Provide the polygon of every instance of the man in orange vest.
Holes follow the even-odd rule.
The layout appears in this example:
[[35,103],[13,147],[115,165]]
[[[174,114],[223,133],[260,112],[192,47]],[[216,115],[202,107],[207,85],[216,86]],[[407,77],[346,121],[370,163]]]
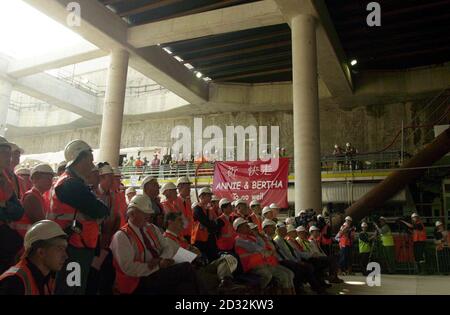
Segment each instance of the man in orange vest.
[[413,233],[412,238],[413,236],[413,244],[414,254],[415,260],[417,264],[419,272],[423,272],[424,270],[425,258],[424,253],[425,255],[425,248],[427,237],[425,227],[421,220],[420,216],[416,212],[411,215],[412,224],[402,220],[399,220],[402,222],[411,229],[412,229]]
[[262,221],[264,220],[262,217],[262,209],[259,201],[255,199],[250,202],[249,206],[251,210],[253,215],[257,218],[260,223],[261,221],[261,229],[262,227]]
[[341,226],[340,230],[337,235],[339,242],[340,251],[339,260],[339,266],[342,274],[352,274],[352,255],[353,243],[355,236],[355,229],[352,225],[352,219],[349,215],[345,219],[345,223]]
[[159,193],[160,195],[160,186],[156,178],[152,176],[147,176],[142,180],[141,186],[144,195],[148,196],[151,204],[151,208],[154,209],[154,213],[150,216],[149,220],[163,231],[164,231],[163,224],[164,226],[164,217],[163,208],[160,202]]
[[99,240],[99,247],[91,265],[86,293],[90,295],[95,295],[99,293],[102,295],[111,295],[114,282],[114,269],[112,263],[112,255],[109,249],[112,237],[120,228],[121,222],[120,202],[118,193],[114,189],[114,171],[110,165],[106,162],[97,164],[99,175],[99,183],[95,190],[97,198],[103,202],[110,210],[108,217],[101,223],[101,232]]
[[163,208],[164,213],[166,214],[170,212],[177,212],[182,213],[182,207],[181,209],[180,204],[178,201],[177,192],[177,188],[175,184],[171,182],[166,182],[168,183],[163,184],[160,190],[161,194],[165,196],[165,199],[161,204]]
[[214,218],[215,219],[217,219],[221,214],[219,204],[220,198],[213,194],[211,200],[211,204],[210,211],[211,211]]
[[155,212],[147,195],[136,195],[129,203],[127,212],[128,222],[114,235],[111,245],[116,273],[116,287],[121,294],[189,294],[193,295],[201,293],[199,283],[192,265],[188,262],[175,264],[172,258],[174,254],[173,250],[163,236],[158,227],[148,221],[149,217]]
[[53,169],[47,164],[39,164],[33,168],[31,172],[32,188],[25,193],[22,198],[22,202],[25,212],[21,219],[18,221],[11,223],[11,227],[13,228],[23,237],[32,224],[38,221],[44,220],[48,211],[49,204],[44,200],[43,195],[51,188],[54,174]]
[[193,206],[193,226],[191,238],[191,244],[195,245],[209,261],[214,261],[219,257],[216,242],[216,237],[218,230],[217,224],[209,210],[209,206],[212,195],[212,190],[208,187],[203,187],[199,192],[199,202]]
[[233,223],[233,227],[237,234],[235,241],[235,251],[239,258],[244,272],[247,272],[259,276],[260,283],[260,287],[263,291],[274,278],[281,288],[283,294],[292,295],[290,294],[295,294],[295,290],[293,281],[294,277],[294,273],[285,267],[280,266],[272,248],[268,246],[268,243],[261,237],[257,236],[251,231],[247,221],[242,218],[237,218]]
[[4,138],[0,136],[0,273],[2,273],[15,263],[15,257],[18,251],[22,248],[23,240],[19,234],[9,226],[10,223],[21,219],[23,215],[24,211],[14,191],[13,184],[8,174],[11,158],[11,148],[13,144],[9,142]]
[[233,252],[236,234],[233,228],[232,223],[232,219],[231,215],[233,211],[231,206],[231,202],[226,198],[222,198],[219,203],[220,208],[222,213],[219,217],[217,221],[219,232],[217,238],[217,247],[219,251],[226,252]]
[[177,179],[178,199],[178,203],[179,203],[186,221],[184,229],[182,233],[185,238],[190,242],[192,231],[192,223],[193,219],[192,206],[190,197],[191,189],[191,182],[188,177],[181,177]]
[[74,140],[67,144],[64,151],[65,158],[67,162],[67,168],[63,175],[59,177],[53,188],[51,204],[48,218],[59,224],[68,235],[68,252],[69,258],[66,263],[69,264],[73,262],[77,263],[80,271],[79,286],[70,286],[67,281],[67,277],[71,274],[72,269],[67,270],[66,266],[57,274],[56,285],[56,294],[70,295],[77,294],[84,294],[85,292],[89,271],[94,257],[98,242],[99,232],[99,223],[109,215],[110,211],[108,207],[95,196],[86,183],[86,179],[90,174],[94,166],[93,161],[92,149],[87,143],[81,140]]
[[327,256],[330,256],[331,252],[332,241],[331,228],[329,224],[324,217],[320,214],[318,215],[317,216],[317,226],[320,230],[320,246]]
[[24,240],[24,245],[25,253],[18,263],[0,276],[0,295],[10,294],[11,295],[50,295],[54,293],[54,281],[52,273],[59,271],[64,265],[67,255],[66,251],[67,245],[66,234],[59,225],[52,221],[48,220],[41,220],[32,225],[25,235]]
[[262,231],[261,223],[258,219],[256,215],[249,209],[247,204],[243,199],[239,199],[235,201],[235,211],[233,215],[233,220],[239,217],[243,218],[244,219],[257,225],[260,232]]

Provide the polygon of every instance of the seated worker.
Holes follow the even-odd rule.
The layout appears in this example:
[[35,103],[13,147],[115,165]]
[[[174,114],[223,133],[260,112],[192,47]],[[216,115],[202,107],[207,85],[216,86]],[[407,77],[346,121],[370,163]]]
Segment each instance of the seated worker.
[[24,239],[24,247],[25,253],[17,264],[9,269],[0,276],[0,295],[50,295],[54,294],[54,273],[60,270],[68,257],[66,251],[67,245],[67,235],[57,223],[49,220],[42,220],[33,224],[26,233]]
[[222,213],[219,217],[217,221],[217,226],[219,231],[217,235],[217,240],[216,242],[218,250],[224,252],[233,252],[236,234],[233,228],[231,215],[233,211],[231,206],[231,202],[226,198],[222,198],[219,202],[219,206]]
[[254,274],[260,277],[260,287],[263,291],[269,284],[273,278],[277,283],[281,289],[283,294],[295,294],[295,290],[293,280],[294,276],[292,272],[283,267],[278,264],[278,261],[274,255],[271,248],[269,248],[263,238],[255,236],[248,226],[247,221],[241,218],[238,218],[233,222],[233,226],[237,234],[235,246],[235,251],[239,258],[244,272]]
[[286,226],[282,223],[276,224],[271,220],[263,220],[263,227],[265,234],[272,242],[279,256],[280,264],[294,272],[295,276],[294,281],[296,288],[298,294],[303,291],[303,282],[307,281],[313,290],[319,294],[324,294],[326,293],[325,289],[316,278],[314,274],[314,267],[310,264],[302,261],[301,257],[297,256],[295,251],[285,239],[287,232]]
[[276,222],[278,222],[278,218],[277,220],[279,213],[280,209],[278,205],[275,203],[271,203],[269,207],[272,211],[273,215],[273,220]]
[[147,196],[137,195],[131,201],[127,209],[128,221],[114,236],[111,245],[116,273],[116,287],[121,294],[196,294],[202,293],[195,271],[190,263],[173,264],[173,250],[160,232],[158,227],[148,222],[149,217],[155,212],[150,206],[151,202]]
[[274,221],[276,224],[276,221],[274,217],[274,215],[271,209],[267,206],[263,208],[262,213],[263,220],[266,219],[268,219]]
[[[249,206],[252,212],[252,213],[261,223],[261,225],[263,220],[262,215],[262,210],[260,202],[255,199],[250,202]],[[262,226],[261,227],[262,229]]]
[[128,205],[130,201],[137,193],[135,188],[133,187],[128,187],[125,192],[126,197],[126,201],[127,205]]
[[320,229],[315,226],[311,226],[309,230],[310,232],[309,243],[310,241],[310,252],[317,255],[320,259],[325,260],[325,257],[328,261],[329,271],[329,276],[328,281],[331,283],[341,283],[344,281],[338,278],[337,273],[338,275],[338,267],[337,262],[334,256],[327,256],[323,248],[322,250]]
[[215,195],[212,195],[211,201],[210,206],[211,204],[210,211],[211,215],[212,213],[212,218],[216,220],[220,215],[221,214],[220,211],[219,204],[220,198]]
[[[208,291],[214,290],[217,288],[223,288],[231,286],[233,283],[232,279],[233,279],[232,273],[236,270],[238,262],[236,258],[228,254],[223,254],[218,259],[207,264],[197,270],[199,278],[203,279]],[[165,221],[166,229],[164,236],[175,254],[178,250],[181,247],[194,253],[200,256],[201,254],[200,250],[194,246],[189,244],[185,238],[181,234],[183,229],[184,221],[182,217],[182,213],[174,212],[170,212],[165,215]],[[202,263],[199,260],[198,266]]]
[[248,207],[247,203],[242,199],[238,199],[234,202],[235,206],[235,211],[233,215],[233,220],[239,217],[242,218],[247,221],[256,224],[259,228],[261,225],[261,223],[256,216],[251,211]]
[[160,193],[165,196],[165,199],[161,204],[163,208],[164,213],[166,214],[170,212],[182,212],[182,208],[179,207],[179,205],[177,193],[177,188],[175,184],[171,182],[166,182],[168,183],[163,184],[161,188]]
[[209,261],[214,261],[219,257],[216,242],[216,237],[218,230],[217,222],[213,219],[209,210],[209,206],[212,195],[212,190],[208,187],[203,187],[199,192],[199,203],[193,205],[193,225],[191,239],[191,244],[195,245]]

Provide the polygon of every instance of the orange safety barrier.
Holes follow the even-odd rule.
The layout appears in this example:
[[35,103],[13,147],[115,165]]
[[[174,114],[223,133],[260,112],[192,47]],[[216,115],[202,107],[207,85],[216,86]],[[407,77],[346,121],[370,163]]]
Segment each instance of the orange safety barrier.
[[414,258],[413,243],[412,238],[407,235],[394,235],[395,254],[395,258],[397,262],[408,262],[412,263],[415,261]]

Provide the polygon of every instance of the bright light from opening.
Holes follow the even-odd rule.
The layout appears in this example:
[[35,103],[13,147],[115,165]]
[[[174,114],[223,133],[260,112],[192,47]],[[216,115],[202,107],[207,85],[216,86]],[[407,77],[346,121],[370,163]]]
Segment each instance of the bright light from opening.
[[202,78],[203,74],[200,72],[196,72],[196,77],[198,78]]
[[185,65],[187,69],[188,68],[190,70],[194,68],[190,63],[186,63]]
[[353,67],[354,66],[359,62],[355,59],[354,59],[353,60],[352,59],[350,63]]
[[29,5],[20,0],[2,0],[0,3],[0,27],[1,31],[0,52],[4,53],[16,59],[21,59],[31,57],[87,42],[80,36]]

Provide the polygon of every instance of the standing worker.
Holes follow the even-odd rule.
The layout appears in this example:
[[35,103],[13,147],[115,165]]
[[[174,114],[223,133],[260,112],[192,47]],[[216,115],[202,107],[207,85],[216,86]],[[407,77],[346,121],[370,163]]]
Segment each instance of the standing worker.
[[395,245],[393,236],[391,230],[389,226],[386,222],[386,220],[382,215],[379,219],[380,228],[375,223],[375,228],[376,228],[381,238],[382,244],[383,255],[385,259],[387,267],[387,274],[396,273],[395,249]]
[[359,248],[359,253],[362,273],[364,276],[368,276],[367,266],[369,262],[370,256],[372,249],[372,242],[375,238],[376,236],[375,235],[369,236],[368,229],[368,225],[365,221],[361,225],[362,230],[359,234],[358,242]]
[[191,238],[193,217],[191,200],[190,196],[191,190],[191,182],[188,177],[180,177],[177,181],[178,197],[178,201],[182,210],[184,217],[186,220],[184,228],[182,234],[186,238],[189,242]]
[[425,256],[424,258],[425,250],[425,246],[427,238],[425,227],[421,221],[420,217],[417,213],[413,213],[411,216],[412,223],[409,223],[403,220],[399,220],[411,229],[413,230],[413,238],[414,256],[418,267],[419,273],[424,273]]
[[107,217],[110,211],[107,206],[100,201],[96,197],[86,184],[85,180],[90,174],[93,168],[93,156],[91,147],[85,142],[81,140],[75,140],[68,143],[65,148],[64,153],[67,164],[66,171],[58,179],[53,189],[50,211],[47,217],[59,224],[68,235],[68,254],[69,258],[66,263],[77,262],[80,267],[80,286],[69,286],[67,282],[67,277],[71,270],[67,270],[67,265],[57,274],[56,283],[56,294],[69,295],[84,295],[87,283],[89,271],[94,257],[99,235],[99,221]]
[[11,156],[11,148],[13,144],[9,142],[4,138],[0,136],[0,273],[2,273],[15,263],[15,256],[22,247],[23,245],[23,241],[18,232],[10,228],[9,223],[20,220],[24,213],[24,211],[14,191],[13,184],[7,172],[9,171]]
[[159,194],[160,192],[160,187],[158,182],[156,178],[151,176],[146,176],[142,182],[141,186],[144,195],[148,196],[150,201],[150,207],[154,210],[150,218],[150,221],[161,229],[162,232],[165,232],[163,227],[164,223],[164,219],[163,208],[160,202]]
[[199,192],[199,201],[193,208],[193,225],[191,239],[191,244],[196,246],[207,258],[211,262],[218,258],[218,251],[216,243],[216,237],[218,230],[218,226],[215,220],[212,219],[209,212],[209,204],[213,193],[209,187],[203,187]]
[[222,198],[219,203],[220,208],[222,213],[219,217],[217,221],[218,228],[219,232],[218,234],[216,243],[219,251],[226,252],[233,252],[236,234],[233,228],[232,223],[232,219],[231,215],[233,210],[232,211],[231,203],[228,199]]
[[33,168],[31,172],[32,188],[25,193],[22,198],[22,204],[25,212],[20,220],[12,223],[11,226],[23,237],[32,224],[38,221],[44,220],[48,211],[48,205],[44,199],[43,195],[51,189],[54,174],[53,170],[48,164],[39,164]]
[[339,239],[340,255],[339,262],[339,266],[341,270],[342,274],[352,274],[352,255],[354,236],[355,233],[354,228],[352,225],[352,219],[349,215],[345,219],[345,223],[341,226],[340,230],[337,235]]
[[52,295],[54,292],[54,281],[52,273],[60,271],[64,265],[67,258],[66,250],[67,246],[66,234],[57,223],[49,220],[43,220],[35,223],[26,233],[24,239],[24,245],[25,253],[18,263],[0,276],[0,295],[10,294],[11,295]]

